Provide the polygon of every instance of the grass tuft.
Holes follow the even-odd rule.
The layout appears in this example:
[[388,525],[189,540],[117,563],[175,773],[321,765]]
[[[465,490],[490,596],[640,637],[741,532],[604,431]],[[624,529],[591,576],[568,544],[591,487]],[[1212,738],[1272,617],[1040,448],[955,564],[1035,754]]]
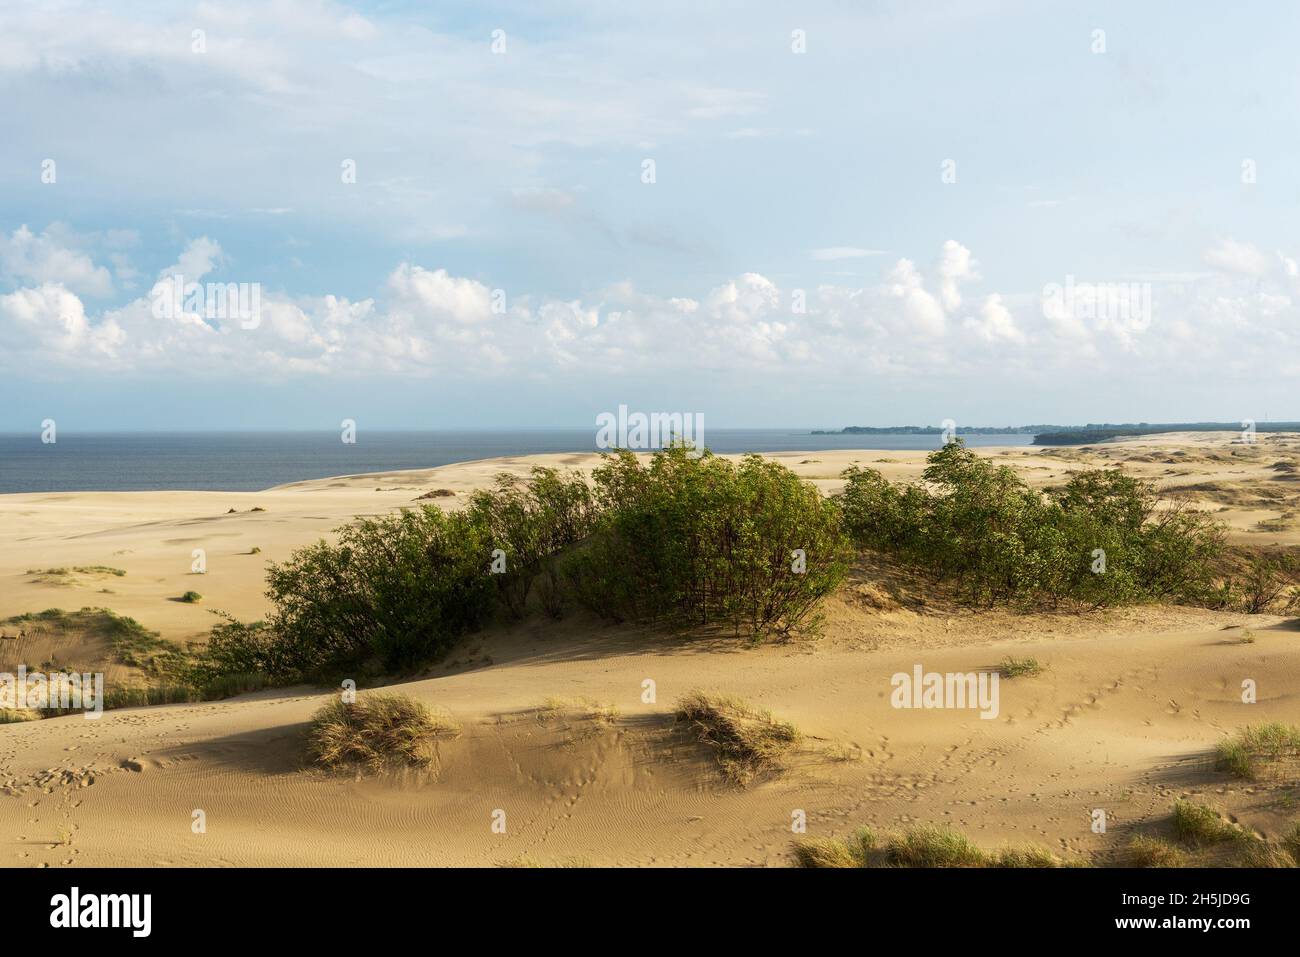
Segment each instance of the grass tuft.
[[1174,831],[1181,840],[1199,846],[1244,840],[1249,836],[1240,827],[1226,820],[1213,808],[1188,801],[1180,800],[1174,803],[1173,814]]
[[715,749],[724,775],[737,784],[746,785],[761,774],[779,770],[784,757],[798,745],[802,736],[792,724],[775,719],[768,711],[753,708],[736,698],[693,691],[679,701],[676,708],[677,719],[688,724],[699,740]]
[[421,702],[406,695],[391,693],[372,693],[359,697],[352,703],[335,700],[320,709],[313,717],[308,742],[308,754],[313,763],[334,770],[359,767],[374,772],[396,765],[427,768],[433,761],[431,747],[437,738],[459,734],[459,726],[446,715],[435,713]]
[[1004,678],[1012,678],[1024,676],[1031,677],[1040,674],[1044,667],[1033,657],[1016,659],[1018,658],[1007,657],[998,665],[998,673]]
[[799,866],[806,868],[863,868],[871,866],[871,854],[877,845],[875,835],[868,828],[861,828],[847,839],[817,838],[796,842],[794,849],[795,858]]
[[875,866],[922,868],[1049,868],[1064,866],[1063,862],[1046,848],[1034,845],[1005,848],[994,852],[985,852],[959,832],[949,827],[937,825],[922,825],[888,837],[882,848],[871,830],[863,828],[847,839],[818,838],[796,842],[793,854],[799,866],[810,868],[859,868]]
[[1189,866],[1189,858],[1186,852],[1170,842],[1155,837],[1138,836],[1133,838],[1124,850],[1122,860],[1123,866],[1141,868],[1177,868]]
[[1234,737],[1220,743],[1216,749],[1217,767],[1240,778],[1257,779],[1268,771],[1277,769],[1279,765],[1293,764],[1300,760],[1300,727],[1274,722],[1266,724],[1245,727]]
[[909,830],[902,835],[891,838],[886,847],[886,858],[891,865],[903,867],[983,867],[987,861],[985,854],[965,836],[950,828],[938,825],[923,825]]

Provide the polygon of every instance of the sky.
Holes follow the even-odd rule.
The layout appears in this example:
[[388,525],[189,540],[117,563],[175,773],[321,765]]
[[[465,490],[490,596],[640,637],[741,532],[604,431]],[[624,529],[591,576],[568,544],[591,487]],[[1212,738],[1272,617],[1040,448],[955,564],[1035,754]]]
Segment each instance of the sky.
[[[0,17],[0,431],[35,431],[50,418],[63,430],[334,429],[347,417],[368,428],[577,427],[615,409],[693,413],[714,427],[771,427],[1300,419],[1300,229],[1300,127],[1297,123],[1299,8],[1275,3],[886,2],[617,4],[550,0],[418,3],[269,0],[187,3],[6,0]],[[258,294],[255,317],[174,293],[234,283]]]

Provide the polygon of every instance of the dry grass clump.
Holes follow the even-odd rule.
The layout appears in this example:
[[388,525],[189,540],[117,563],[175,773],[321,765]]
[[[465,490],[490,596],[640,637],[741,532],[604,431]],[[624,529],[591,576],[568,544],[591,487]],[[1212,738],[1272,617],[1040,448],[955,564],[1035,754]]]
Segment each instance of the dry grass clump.
[[886,858],[891,865],[903,867],[975,867],[986,866],[987,856],[965,836],[951,828],[937,825],[922,825],[890,839],[886,847]]
[[816,838],[796,842],[794,852],[798,866],[808,868],[864,868],[872,866],[872,853],[876,847],[876,837],[870,829],[862,828],[846,839]]
[[882,847],[869,829],[862,828],[847,839],[818,838],[798,842],[793,849],[798,866],[813,868],[859,868],[877,866],[920,868],[1045,868],[1062,866],[1062,861],[1045,848],[1034,845],[1006,848],[993,852],[985,852],[959,832],[946,826],[922,825],[888,837]]
[[779,770],[784,757],[797,746],[801,739],[799,731],[790,723],[777,720],[766,710],[752,708],[739,699],[693,691],[678,701],[675,712],[677,720],[686,723],[701,742],[714,748],[723,772],[729,780],[744,786],[761,774]]
[[1267,772],[1281,773],[1286,769],[1294,770],[1300,762],[1300,727],[1274,722],[1255,726],[1246,726],[1234,737],[1220,743],[1216,750],[1218,768],[1241,778],[1258,779]]
[[1215,809],[1188,801],[1180,800],[1174,803],[1173,814],[1173,821],[1175,832],[1180,839],[1197,846],[1202,846],[1221,843],[1227,841],[1244,841],[1250,836],[1238,826],[1224,819]]
[[446,715],[435,713],[421,702],[406,695],[391,693],[369,693],[351,703],[335,700],[322,708],[313,716],[308,742],[308,754],[313,763],[334,770],[358,767],[377,772],[393,766],[427,767],[433,762],[432,744],[439,737],[459,734],[459,726]]
[[43,716],[39,711],[24,708],[16,709],[0,708],[0,724],[23,723],[30,721],[40,720]]
[[1121,860],[1122,866],[1141,868],[1176,868],[1189,866],[1189,855],[1174,844],[1159,838],[1143,836],[1137,836],[1132,839],[1125,849]]

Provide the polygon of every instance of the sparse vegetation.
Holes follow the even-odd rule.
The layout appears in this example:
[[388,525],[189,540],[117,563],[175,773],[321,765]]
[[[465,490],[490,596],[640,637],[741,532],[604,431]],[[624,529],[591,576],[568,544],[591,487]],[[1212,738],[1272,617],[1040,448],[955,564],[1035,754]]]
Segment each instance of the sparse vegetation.
[[1047,849],[1036,845],[1010,847],[991,852],[984,851],[959,832],[949,827],[936,825],[921,825],[887,837],[882,846],[872,831],[862,828],[846,839],[819,838],[796,842],[794,852],[797,863],[802,867],[853,868],[880,866],[918,868],[1046,868],[1062,866],[1063,862]]
[[191,590],[186,592],[180,597],[179,601],[192,604],[200,602],[203,596],[195,591]]
[[403,694],[372,692],[360,696],[352,703],[334,700],[319,710],[313,717],[308,740],[308,755],[313,763],[332,770],[359,768],[375,772],[396,766],[427,767],[434,761],[432,747],[437,738],[459,734],[459,727],[447,716],[435,713],[420,701]]
[[1281,842],[1283,847],[1291,857],[1297,866],[1300,866],[1300,821],[1297,821],[1283,836]]
[[1216,751],[1217,767],[1240,778],[1257,779],[1269,774],[1289,769],[1294,771],[1300,758],[1300,727],[1275,722],[1244,728],[1235,736],[1219,744]]
[[95,577],[109,576],[122,577],[126,575],[126,570],[113,567],[100,565],[84,566],[60,567],[42,569],[28,569],[26,574],[33,577],[33,582],[63,585],[73,584],[73,579],[79,575]]
[[1179,799],[1174,805],[1173,814],[1174,829],[1179,839],[1197,846],[1202,846],[1231,841],[1243,840],[1248,836],[1242,829],[1223,818],[1217,811],[1210,807]]
[[1187,853],[1172,843],[1159,838],[1147,836],[1136,836],[1126,846],[1121,857],[1121,862],[1124,866],[1140,868],[1178,868],[1188,866],[1190,862]]
[[725,778],[744,786],[760,775],[779,771],[783,758],[797,746],[802,737],[792,724],[775,719],[768,711],[752,708],[738,699],[695,691],[682,698],[677,704],[675,713],[678,720],[686,724],[698,740],[714,749]]
[[1040,674],[1044,667],[1034,658],[1030,657],[1022,658],[1007,657],[1002,660],[998,667],[998,672],[1002,678],[1012,678],[1024,676],[1034,676]]
[[863,868],[872,866],[872,854],[876,847],[876,837],[870,829],[862,828],[846,839],[824,838],[814,838],[796,842],[794,852],[798,865],[808,868]]

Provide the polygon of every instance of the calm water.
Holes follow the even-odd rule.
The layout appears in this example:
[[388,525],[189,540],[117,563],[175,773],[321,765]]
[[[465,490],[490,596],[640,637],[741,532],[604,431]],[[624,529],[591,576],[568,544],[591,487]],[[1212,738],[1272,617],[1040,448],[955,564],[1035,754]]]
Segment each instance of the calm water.
[[[39,434],[0,435],[0,492],[103,490],[203,490],[254,491],[289,482],[348,474],[434,467],[464,461],[503,456],[595,450],[595,429],[571,430],[358,432],[356,444],[344,445],[338,432],[59,433],[55,444],[41,444]],[[705,444],[719,453],[793,451],[868,448],[905,450],[938,448],[940,435],[810,435],[809,430],[705,429]],[[1029,445],[1030,435],[962,435],[969,446]]]

